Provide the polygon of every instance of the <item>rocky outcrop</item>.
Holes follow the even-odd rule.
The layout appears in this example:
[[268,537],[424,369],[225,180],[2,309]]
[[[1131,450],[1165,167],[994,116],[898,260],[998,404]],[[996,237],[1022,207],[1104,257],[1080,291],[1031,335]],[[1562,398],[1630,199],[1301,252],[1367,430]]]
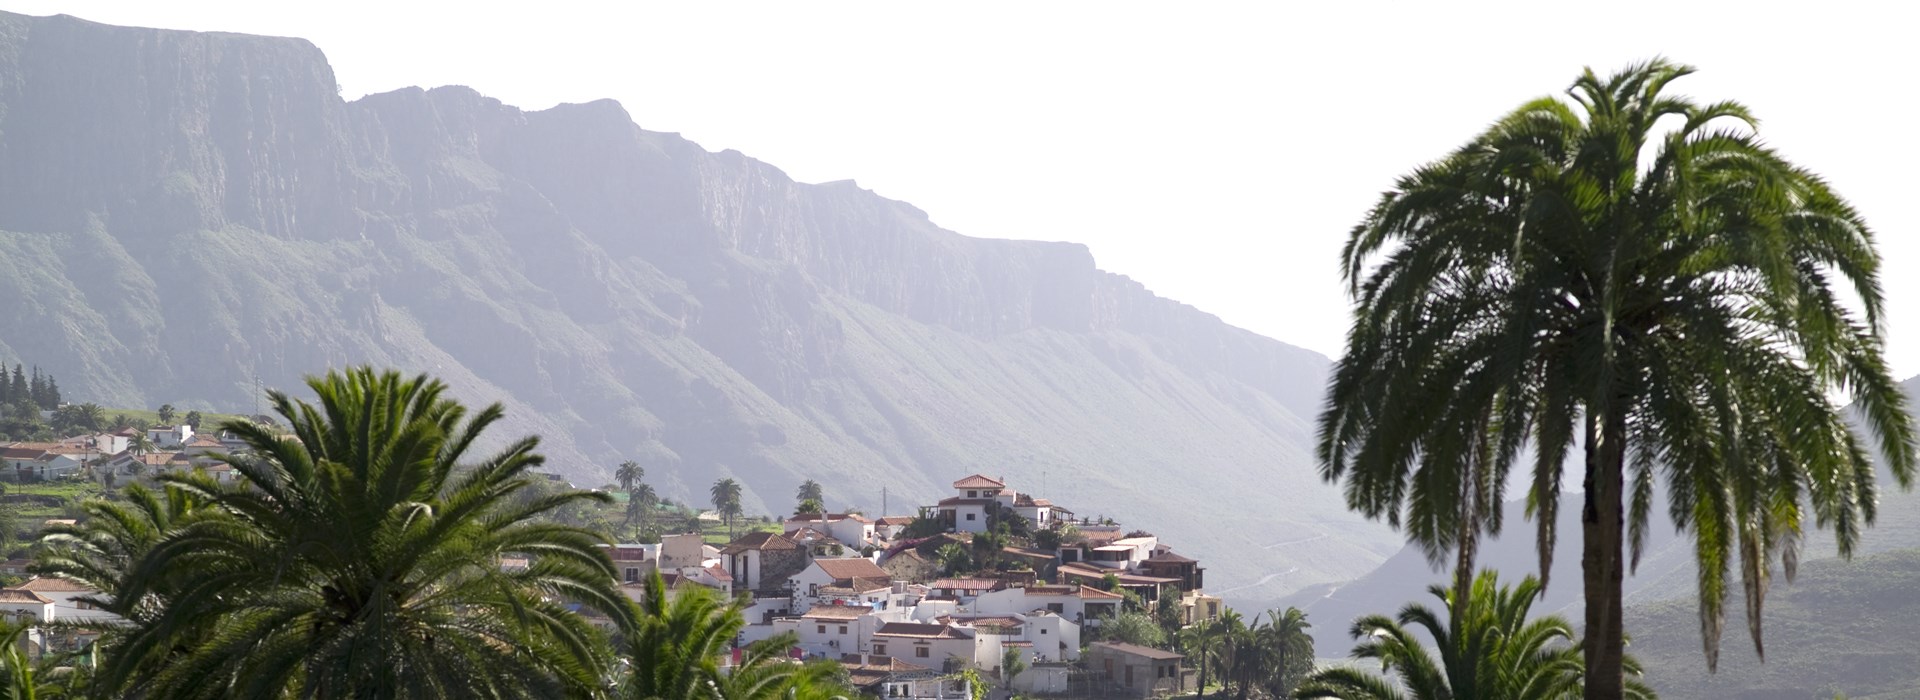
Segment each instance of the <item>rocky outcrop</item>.
[[[1263,588],[1273,594],[1366,571],[1391,549],[1392,537],[1347,515],[1318,483],[1306,452],[1326,359],[1234,327],[1099,268],[1081,244],[972,239],[934,226],[923,211],[843,182],[807,185],[735,151],[711,152],[675,135],[645,131],[611,100],[526,112],[462,87],[408,89],[343,102],[322,54],[303,40],[111,27],[69,18],[0,17],[0,359],[33,357],[59,376],[68,395],[112,404],[251,409],[253,377],[282,388],[330,366],[367,362],[436,373],[469,400],[506,402],[514,431],[542,433],[556,467],[585,483],[602,483],[617,460],[640,459],[667,494],[697,496],[719,475],[740,478],[750,510],[781,511],[800,479],[829,483],[828,502],[877,510],[884,484],[894,505],[935,499],[956,473],[1006,474],[1021,489],[1046,489],[1084,514],[1124,516],[1208,558],[1216,581],[1247,583],[1278,571]],[[1302,534],[1327,534],[1325,547],[1298,558],[1261,548]]]

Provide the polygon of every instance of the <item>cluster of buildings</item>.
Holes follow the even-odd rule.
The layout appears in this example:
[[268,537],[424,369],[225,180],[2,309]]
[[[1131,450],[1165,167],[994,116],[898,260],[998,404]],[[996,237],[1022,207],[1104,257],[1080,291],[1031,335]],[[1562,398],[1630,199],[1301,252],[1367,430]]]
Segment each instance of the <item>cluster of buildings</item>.
[[[746,628],[738,642],[742,645],[790,632],[795,636],[794,657],[839,659],[863,691],[885,698],[966,698],[953,674],[970,667],[993,678],[1011,651],[1025,669],[1010,684],[1017,692],[1039,694],[1067,693],[1076,673],[1099,675],[1105,692],[1143,697],[1192,690],[1192,673],[1175,653],[1109,642],[1082,643],[1087,633],[1121,612],[1129,591],[1151,609],[1169,596],[1187,625],[1222,614],[1221,600],[1203,592],[1203,567],[1144,532],[1128,532],[1118,526],[1073,523],[1073,513],[1043,498],[1015,492],[1001,480],[975,474],[953,483],[954,494],[921,511],[941,524],[941,534],[909,539],[905,533],[914,516],[869,517],[855,513],[800,514],[786,520],[780,532],[747,533],[722,547],[707,546],[697,534],[668,536],[658,545],[618,545],[613,550],[631,597],[640,598],[648,571],[661,571],[670,593],[697,585],[748,602]],[[1001,558],[1024,566],[945,577],[927,553],[946,544],[972,545],[972,535],[987,532],[1014,513],[1032,531],[1077,532],[1051,550],[1005,546]]]
[[[188,471],[200,467],[221,480],[231,478],[231,467],[214,460],[211,455],[218,453],[232,453],[245,449],[245,444],[232,437],[197,434],[190,425],[158,425],[143,431],[131,428],[97,434],[76,435],[54,442],[24,442],[0,443],[0,479],[17,482],[55,480],[74,477],[88,471],[106,469],[117,475],[130,475]],[[144,435],[146,447],[142,447],[138,438]]]

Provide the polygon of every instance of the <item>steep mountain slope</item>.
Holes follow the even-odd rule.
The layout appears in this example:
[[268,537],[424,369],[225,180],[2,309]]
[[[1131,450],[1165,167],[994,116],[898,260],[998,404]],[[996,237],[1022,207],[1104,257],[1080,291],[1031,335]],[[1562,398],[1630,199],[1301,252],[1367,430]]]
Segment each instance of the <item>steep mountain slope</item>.
[[[112,27],[71,19],[0,14],[0,359],[31,358],[57,374],[68,397],[117,404],[249,409],[254,376],[278,388],[330,366],[367,362],[439,374],[469,400],[506,402],[513,432],[540,432],[558,469],[587,484],[608,481],[608,464],[634,457],[666,494],[699,497],[716,477],[739,477],[751,512],[781,512],[804,477],[827,483],[829,505],[880,510],[883,486],[895,513],[939,497],[953,477],[978,470],[1045,493],[1085,515],[1122,516],[1206,560],[1215,585],[1267,596],[1364,573],[1398,545],[1387,531],[1348,515],[1314,475],[1307,449],[1327,359],[1244,331],[1096,268],[1090,251],[1076,244],[973,239],[937,228],[924,212],[845,183],[799,184],[765,163],[638,128],[620,105],[605,101],[526,113],[462,87],[404,90],[343,102],[321,52],[303,40]],[[1269,550],[1271,543],[1311,538],[1306,545]]]

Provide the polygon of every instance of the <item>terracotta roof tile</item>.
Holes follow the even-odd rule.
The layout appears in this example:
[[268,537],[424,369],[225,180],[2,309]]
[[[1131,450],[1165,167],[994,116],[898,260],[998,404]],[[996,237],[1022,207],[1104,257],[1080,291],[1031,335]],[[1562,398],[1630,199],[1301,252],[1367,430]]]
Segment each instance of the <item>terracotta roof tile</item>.
[[798,549],[798,545],[781,533],[764,532],[749,533],[738,538],[721,550],[721,554],[726,555],[736,554],[754,550],[768,551],[779,550],[791,550]]
[[98,591],[92,587],[82,582],[60,577],[36,577],[9,589],[39,592],[71,592],[94,593]]
[[30,590],[15,589],[0,589],[0,603],[30,603],[47,604],[55,601]]
[[813,562],[836,581],[873,578],[888,579],[890,575],[871,561],[861,558],[847,558],[845,559],[817,559]]
[[1005,482],[978,474],[973,474],[955,482],[952,488],[961,489],[980,489],[984,488],[993,489],[1004,488]]

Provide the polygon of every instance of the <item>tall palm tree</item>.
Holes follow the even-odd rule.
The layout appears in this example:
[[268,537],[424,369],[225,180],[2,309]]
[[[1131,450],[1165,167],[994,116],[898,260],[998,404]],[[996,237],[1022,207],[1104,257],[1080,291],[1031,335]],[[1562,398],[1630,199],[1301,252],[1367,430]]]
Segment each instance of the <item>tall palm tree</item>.
[[[1500,698],[1504,700],[1568,700],[1582,695],[1583,660],[1571,623],[1554,614],[1528,620],[1531,606],[1541,591],[1541,582],[1529,575],[1515,588],[1500,587],[1496,573],[1489,569],[1475,578],[1471,595],[1463,602],[1451,589],[1436,585],[1428,589],[1447,606],[1444,617],[1423,605],[1410,603],[1394,618],[1370,614],[1355,621],[1350,632],[1358,642],[1352,653],[1355,658],[1376,661],[1399,677],[1394,683],[1355,667],[1330,667],[1312,673],[1293,698],[1337,698],[1343,700],[1448,700],[1472,698]],[[1652,700],[1656,696],[1636,679],[1628,678],[1622,686],[1625,698]],[[1407,627],[1419,627],[1433,639],[1438,658]],[[1627,674],[1638,676],[1638,665],[1629,657],[1623,657]]]
[[645,470],[633,460],[622,461],[615,472],[616,478],[620,484],[622,491],[631,494],[635,483],[641,481],[644,477]]
[[1621,578],[1639,557],[1659,475],[1666,476],[1668,514],[1695,537],[1703,643],[1710,669],[1717,663],[1729,568],[1737,562],[1754,648],[1762,653],[1760,613],[1775,558],[1791,579],[1805,520],[1833,529],[1844,555],[1875,516],[1875,478],[1868,452],[1829,395],[1847,391],[1901,486],[1911,484],[1916,434],[1882,356],[1883,303],[1872,236],[1858,214],[1818,177],[1786,161],[1747,132],[1719,127],[1723,122],[1754,124],[1746,108],[1730,101],[1704,105],[1663,92],[1691,68],[1655,60],[1603,79],[1588,71],[1571,88],[1572,103],[1548,97],[1528,103],[1452,154],[1400,179],[1351,234],[1341,261],[1356,306],[1345,352],[1334,372],[1320,426],[1319,460],[1324,478],[1344,481],[1349,507],[1400,526],[1432,555],[1449,550],[1464,531],[1498,531],[1498,508],[1463,508],[1464,483],[1481,480],[1497,505],[1508,471],[1529,442],[1536,456],[1529,498],[1543,577],[1550,571],[1564,457],[1579,443],[1588,698],[1619,698],[1623,691]]
[[1276,609],[1267,612],[1267,624],[1258,629],[1258,646],[1264,655],[1261,682],[1270,697],[1281,698],[1290,696],[1294,690],[1314,669],[1314,640],[1308,630],[1312,627],[1304,612],[1293,606],[1283,610]]
[[[163,476],[164,482],[205,501],[215,513],[178,523],[130,567],[114,595],[138,602],[168,591],[165,607],[130,630],[100,672],[107,693],[138,686],[155,697],[529,697],[589,694],[604,678],[603,642],[582,617],[560,605],[566,599],[619,616],[628,609],[598,534],[536,518],[582,500],[606,501],[603,494],[564,490],[522,503],[514,496],[535,483],[527,471],[543,462],[534,437],[523,438],[495,454],[475,459],[468,451],[504,413],[497,403],[471,416],[438,381],[359,368],[308,379],[317,405],[270,392],[271,404],[293,429],[287,440],[247,420],[222,425],[246,443],[254,458],[228,458],[240,483],[222,485],[203,473]],[[167,663],[147,675],[143,664],[166,653],[184,631],[209,628],[204,642],[174,652]],[[531,567],[510,573],[496,564],[504,554],[534,554]]]
[[824,496],[823,487],[816,481],[812,479],[807,479],[800,486],[797,492],[796,499],[802,502],[810,500],[824,502]]
[[740,513],[742,488],[738,482],[731,478],[724,478],[716,481],[710,489],[710,494],[714,507],[726,521],[731,539],[734,517]]
[[164,425],[171,425],[175,416],[177,415],[177,409],[171,404],[163,404],[156,411],[159,422]]

